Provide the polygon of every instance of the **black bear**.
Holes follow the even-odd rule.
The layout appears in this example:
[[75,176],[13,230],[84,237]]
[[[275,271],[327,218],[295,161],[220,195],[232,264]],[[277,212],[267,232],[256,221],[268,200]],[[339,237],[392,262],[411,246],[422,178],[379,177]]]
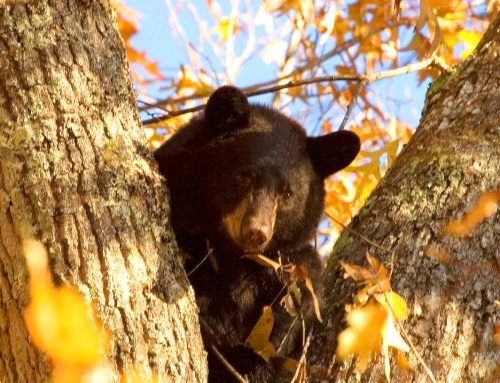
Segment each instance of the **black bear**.
[[[319,137],[308,137],[300,125],[273,108],[249,103],[245,94],[233,86],[223,86],[212,94],[203,113],[195,117],[154,153],[161,172],[165,176],[171,195],[171,221],[179,246],[187,256],[186,267],[200,310],[201,329],[209,360],[209,382],[236,382],[234,375],[221,361],[219,354],[240,374],[252,382],[270,382],[289,381],[293,373],[289,372],[279,358],[271,358],[269,364],[244,343],[262,314],[263,307],[271,305],[275,320],[270,339],[281,355],[299,359],[302,350],[303,324],[309,325],[314,320],[314,309],[296,321],[280,304],[280,298],[286,294],[287,273],[258,263],[254,259],[242,258],[246,254],[260,254],[282,264],[300,265],[307,271],[317,291],[321,267],[319,257],[311,244],[324,209],[324,179],[349,165],[360,151],[360,141],[356,134],[348,131],[339,131]],[[313,296],[307,292],[302,283],[302,308],[311,304]]]

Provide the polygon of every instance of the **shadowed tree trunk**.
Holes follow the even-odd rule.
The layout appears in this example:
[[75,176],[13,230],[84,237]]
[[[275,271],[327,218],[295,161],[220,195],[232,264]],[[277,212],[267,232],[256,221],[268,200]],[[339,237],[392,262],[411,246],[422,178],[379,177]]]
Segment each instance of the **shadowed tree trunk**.
[[[316,358],[311,363],[330,367],[335,382],[385,382],[383,360],[379,357],[358,379],[352,361],[331,366],[339,332],[344,328],[345,305],[352,302],[355,294],[361,287],[351,279],[344,279],[340,261],[368,267],[365,256],[366,250],[383,262],[388,269],[394,267],[390,286],[407,301],[410,316],[403,324],[412,342],[439,382],[494,382],[500,378],[500,352],[493,340],[494,325],[500,323],[500,311],[493,301],[500,298],[499,262],[500,218],[498,212],[485,220],[468,235],[462,238],[446,235],[443,230],[453,220],[463,217],[486,191],[499,190],[500,171],[500,17],[492,24],[474,54],[455,68],[437,79],[429,89],[420,124],[414,136],[370,197],[365,206],[349,225],[351,229],[395,252],[393,266],[390,253],[379,250],[345,230],[336,245],[325,273],[324,297],[326,333],[311,346]],[[430,382],[428,375],[410,350],[408,371],[404,373],[392,363],[392,382]],[[438,251],[441,257],[433,256]]]
[[168,218],[169,209],[166,188],[158,174],[140,123],[123,44],[117,29],[116,19],[108,0],[38,0],[0,2],[0,328],[0,382],[35,382],[48,380],[47,358],[32,345],[21,316],[29,301],[26,266],[21,246],[23,239],[34,238],[41,240],[47,248],[51,267],[56,284],[75,284],[88,302],[95,301],[99,318],[112,333],[112,347],[108,357],[116,375],[134,365],[147,376],[157,372],[161,381],[203,382],[206,378],[206,363],[198,325],[196,305],[180,261]]

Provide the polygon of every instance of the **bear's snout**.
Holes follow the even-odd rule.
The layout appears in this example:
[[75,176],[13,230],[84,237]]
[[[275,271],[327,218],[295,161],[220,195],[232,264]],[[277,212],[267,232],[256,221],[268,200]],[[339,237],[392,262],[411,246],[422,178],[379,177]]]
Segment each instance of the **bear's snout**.
[[274,194],[267,190],[257,190],[255,191],[250,191],[241,201],[230,214],[226,215],[223,219],[224,224],[229,235],[238,246],[245,252],[254,253],[263,250],[271,240],[273,235],[278,201]]
[[264,220],[251,219],[250,222],[243,224],[241,230],[241,236],[244,243],[244,250],[261,249],[268,243],[272,236],[272,229],[270,220],[262,221]]

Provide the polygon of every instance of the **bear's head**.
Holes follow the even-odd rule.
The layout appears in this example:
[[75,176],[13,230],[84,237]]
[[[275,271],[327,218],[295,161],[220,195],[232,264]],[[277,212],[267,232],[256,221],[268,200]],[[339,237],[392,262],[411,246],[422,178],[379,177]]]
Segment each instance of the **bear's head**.
[[[194,199],[192,212],[196,215],[196,225],[210,240],[231,242],[244,252],[276,251],[299,246],[313,239],[324,208],[324,179],[349,165],[360,151],[360,141],[357,135],[348,131],[340,131],[317,137],[307,137],[305,131],[298,123],[272,108],[249,103],[246,96],[239,90],[231,86],[224,86],[215,91],[208,101],[204,114],[192,120],[185,129],[189,130],[175,145],[184,147],[184,155],[189,157],[193,164],[180,182],[193,188],[189,198]],[[176,203],[183,203],[173,195],[172,200],[174,213]]]

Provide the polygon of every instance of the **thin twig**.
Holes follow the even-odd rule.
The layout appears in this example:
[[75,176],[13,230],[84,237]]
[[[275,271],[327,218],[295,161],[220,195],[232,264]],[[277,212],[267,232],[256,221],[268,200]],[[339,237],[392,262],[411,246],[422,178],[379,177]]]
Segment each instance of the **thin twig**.
[[[304,372],[306,369],[306,355],[308,347],[309,347],[310,341],[312,337],[312,329],[311,329],[305,341],[305,342],[301,357],[299,360],[295,373],[290,383],[294,383],[297,379],[299,376],[302,367],[304,367]],[[304,378],[303,381],[305,381]]]
[[392,254],[394,252],[382,246],[366,237],[359,233],[353,230],[334,218],[334,217],[327,213],[325,214],[332,220],[341,226],[346,230],[362,239],[362,240],[379,249]]
[[248,383],[248,381],[240,374],[236,370],[227,360],[217,348],[214,344],[211,347],[217,357],[238,381],[242,383]]
[[346,113],[340,126],[338,130],[344,130],[345,126],[346,125],[349,118],[360,94],[365,87],[366,85],[366,81],[362,80],[359,84],[358,88],[352,98],[348,106]]
[[212,254],[213,250],[214,249],[210,248],[207,253],[205,257],[191,270],[187,273],[187,277],[188,277],[202,265],[208,257]]

